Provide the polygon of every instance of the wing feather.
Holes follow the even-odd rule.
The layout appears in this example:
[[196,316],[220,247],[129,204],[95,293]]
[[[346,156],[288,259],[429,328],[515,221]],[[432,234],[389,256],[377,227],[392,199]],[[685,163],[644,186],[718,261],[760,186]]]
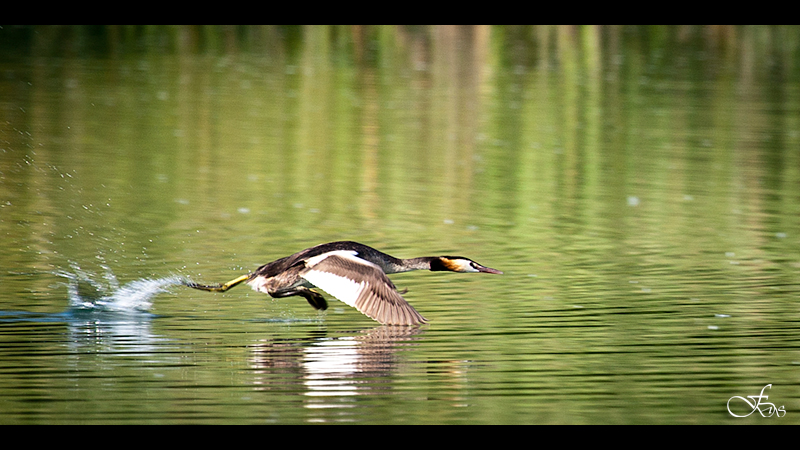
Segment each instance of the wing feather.
[[302,278],[336,298],[382,324],[403,325],[414,325],[427,322],[397,291],[394,285],[379,266],[355,256],[355,252],[347,251],[335,251],[309,259],[305,270],[299,273]]

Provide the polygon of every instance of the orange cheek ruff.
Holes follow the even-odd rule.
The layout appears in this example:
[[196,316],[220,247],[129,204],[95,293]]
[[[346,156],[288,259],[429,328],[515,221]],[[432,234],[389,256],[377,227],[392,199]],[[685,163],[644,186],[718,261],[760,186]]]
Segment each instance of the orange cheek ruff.
[[449,270],[456,272],[463,270],[460,264],[452,260],[444,258],[441,258],[441,261],[444,266]]

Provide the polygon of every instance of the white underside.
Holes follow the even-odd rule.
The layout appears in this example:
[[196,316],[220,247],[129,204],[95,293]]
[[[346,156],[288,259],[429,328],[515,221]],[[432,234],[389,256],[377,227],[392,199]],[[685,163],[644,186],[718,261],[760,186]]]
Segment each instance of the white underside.
[[357,252],[350,250],[342,250],[329,252],[309,259],[306,263],[310,269],[305,273],[301,275],[301,277],[349,306],[354,307],[357,300],[366,286],[366,281],[358,282],[349,278],[333,274],[323,271],[314,270],[314,267],[325,259],[334,255],[341,258],[348,259],[356,263],[373,267],[377,270],[381,270],[378,266],[370,262],[357,257]]
[[363,282],[359,283],[347,278],[320,271],[316,271],[312,269],[302,275],[302,277],[318,288],[321,289],[349,306],[354,307],[357,299],[367,284]]

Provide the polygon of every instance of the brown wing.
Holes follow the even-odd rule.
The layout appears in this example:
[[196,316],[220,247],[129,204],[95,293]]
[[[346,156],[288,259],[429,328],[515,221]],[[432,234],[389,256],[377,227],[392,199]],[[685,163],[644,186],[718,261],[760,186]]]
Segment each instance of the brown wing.
[[307,269],[301,272],[300,276],[344,303],[354,307],[367,316],[383,324],[402,325],[415,325],[427,322],[397,291],[394,285],[377,265],[358,258],[351,251],[334,251],[307,260]]

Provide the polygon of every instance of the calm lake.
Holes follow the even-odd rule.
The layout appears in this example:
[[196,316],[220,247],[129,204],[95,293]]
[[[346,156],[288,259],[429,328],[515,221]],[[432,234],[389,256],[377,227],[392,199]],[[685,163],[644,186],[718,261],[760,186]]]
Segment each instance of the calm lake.
[[[0,385],[0,424],[800,424],[800,27],[5,27],[0,28]],[[504,275],[413,272],[391,276],[408,301],[431,322],[421,327],[383,326],[327,295],[330,308],[320,314],[299,297],[273,299],[242,285],[224,293],[198,292],[180,282],[224,283],[266,263],[319,243],[355,240],[400,258],[459,254],[502,271]]]

